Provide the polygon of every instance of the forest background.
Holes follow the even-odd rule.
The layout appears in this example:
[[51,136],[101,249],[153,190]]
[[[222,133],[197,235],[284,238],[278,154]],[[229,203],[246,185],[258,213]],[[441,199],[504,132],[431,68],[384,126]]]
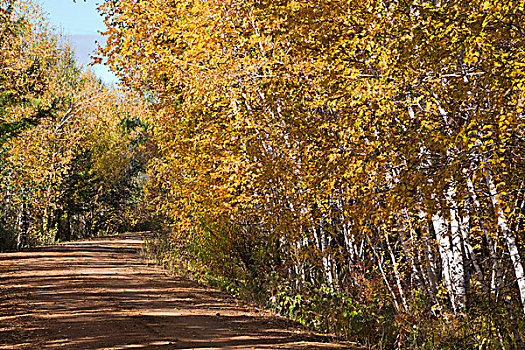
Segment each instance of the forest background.
[[105,59],[123,83],[119,91],[108,87],[76,65],[71,52],[30,1],[1,0],[0,5],[0,178],[0,246],[10,249],[122,230],[155,229],[158,239],[150,248],[165,265],[274,309],[309,326],[380,348],[427,349],[487,348],[522,349],[525,324],[524,222],[525,70],[524,2],[520,1],[285,1],[167,1],[107,0],[99,7],[107,26],[107,42],[94,61]]

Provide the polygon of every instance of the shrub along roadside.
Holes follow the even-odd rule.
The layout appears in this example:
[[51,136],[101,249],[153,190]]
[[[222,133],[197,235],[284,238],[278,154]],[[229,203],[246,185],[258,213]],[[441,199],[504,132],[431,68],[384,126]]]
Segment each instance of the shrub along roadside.
[[[243,267],[231,263],[220,270],[229,270],[228,275],[206,267],[205,263],[192,256],[165,231],[158,231],[146,244],[146,254],[160,265],[175,274],[189,278],[209,286],[219,288],[247,302],[272,311],[296,321],[313,330],[333,334],[344,339],[357,342],[373,349],[493,349],[512,341],[512,335],[501,331],[510,316],[505,305],[499,305],[486,313],[490,301],[479,300],[480,307],[473,308],[461,318],[451,318],[444,323],[438,310],[428,310],[434,304],[422,294],[410,302],[415,306],[411,313],[398,313],[377,270],[375,277],[360,278],[358,289],[337,292],[325,285],[317,286],[307,283],[300,285],[294,284],[274,270],[255,279]],[[513,316],[521,326],[525,325],[525,321],[518,312],[514,312]]]

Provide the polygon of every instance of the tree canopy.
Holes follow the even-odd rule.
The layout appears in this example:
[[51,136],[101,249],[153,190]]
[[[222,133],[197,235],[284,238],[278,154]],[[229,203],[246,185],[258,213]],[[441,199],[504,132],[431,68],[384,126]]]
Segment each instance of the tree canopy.
[[136,157],[132,150],[136,149],[143,127],[123,128],[126,122],[143,117],[148,111],[143,99],[130,92],[118,91],[105,85],[91,73],[81,68],[75,61],[74,53],[67,43],[67,39],[50,26],[38,6],[32,1],[13,1],[1,2],[0,36],[0,211],[0,248],[7,249],[74,238],[123,228],[126,224],[130,193],[136,190],[133,183],[141,165],[131,163]]
[[[288,312],[306,323],[321,324],[333,331],[354,335],[352,327],[360,327],[351,315],[369,310],[379,313],[392,306],[394,315],[435,315],[441,320],[469,318],[484,325],[495,324],[502,313],[507,321],[495,333],[479,331],[491,344],[521,343],[519,330],[525,308],[525,277],[523,269],[524,143],[524,9],[521,1],[274,1],[121,1],[107,1],[100,7],[106,18],[108,43],[100,52],[128,86],[153,98],[157,111],[151,121],[156,156],[149,161],[149,199],[165,218],[171,241],[191,268],[255,284],[273,295],[272,302],[289,308]],[[396,316],[397,331],[424,338],[425,331],[412,318]],[[325,319],[311,309],[327,307],[320,300],[333,302]],[[481,304],[503,311],[480,315]],[[327,292],[328,299],[315,299]]]

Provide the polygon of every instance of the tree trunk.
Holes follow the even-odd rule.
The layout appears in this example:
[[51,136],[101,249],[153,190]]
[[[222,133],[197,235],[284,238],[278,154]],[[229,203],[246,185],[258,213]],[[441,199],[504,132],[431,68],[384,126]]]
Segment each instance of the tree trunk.
[[458,206],[454,199],[455,191],[455,185],[450,184],[446,196],[449,207],[450,219],[450,237],[452,253],[450,262],[451,274],[451,279],[452,289],[454,290],[457,306],[462,310],[466,308],[467,304],[468,277],[465,267],[465,258],[463,241],[462,237]]
[[437,242],[442,265],[442,271],[443,283],[448,290],[452,307],[455,314],[457,313],[457,308],[455,290],[453,287],[451,262],[453,259],[451,246],[448,234],[448,226],[444,217],[438,212],[432,216],[432,220]]
[[485,166],[484,173],[487,186],[489,190],[489,195],[496,214],[498,227],[506,243],[507,247],[515,274],[520,296],[521,304],[522,305],[524,314],[525,314],[525,273],[515,238],[509,228],[504,212],[499,203],[500,198],[489,166],[487,163]]
[[373,254],[375,255],[380,272],[385,284],[393,299],[392,298],[395,307],[398,312],[400,309],[399,304],[397,300],[397,298],[389,282],[385,270],[384,272],[383,263],[383,257],[379,255],[375,248],[374,244],[370,241],[370,246],[372,249]]
[[404,310],[408,313],[409,312],[409,308],[406,301],[403,290],[401,282],[401,278],[397,267],[398,267],[397,259],[396,259],[388,238],[388,236],[385,232],[385,237],[387,248],[389,252],[392,261],[393,267],[394,275],[396,279],[396,283]]

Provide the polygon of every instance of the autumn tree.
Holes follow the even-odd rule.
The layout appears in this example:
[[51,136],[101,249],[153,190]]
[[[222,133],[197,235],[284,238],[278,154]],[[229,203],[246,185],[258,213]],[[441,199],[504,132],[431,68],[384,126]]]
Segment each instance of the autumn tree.
[[126,128],[123,123],[129,120],[141,120],[148,110],[144,100],[129,92],[123,92],[106,86],[91,73],[79,67],[66,39],[46,23],[45,18],[38,6],[29,1],[8,2],[2,13],[6,16],[6,40],[1,43],[5,45],[2,75],[2,138],[0,204],[2,212],[2,248],[21,247],[34,244],[47,243],[122,229],[126,226],[127,197],[138,173],[131,163],[144,127]]
[[[100,51],[125,84],[151,98],[157,111],[150,121],[154,157],[149,162],[149,199],[166,221],[169,237],[189,268],[243,282],[267,293],[260,297],[302,321],[351,336],[353,328],[370,329],[361,336],[374,339],[373,323],[389,330],[388,346],[406,347],[404,334],[422,342],[437,324],[453,325],[465,321],[464,333],[451,337],[437,336],[445,347],[456,341],[468,348],[489,342],[493,347],[522,346],[520,331],[525,307],[525,280],[522,255],[524,202],[523,173],[523,6],[520,2],[384,1],[242,1],[173,1],[107,1],[100,7],[106,18],[108,42]],[[469,321],[483,325],[475,331],[465,324]],[[374,321],[362,316],[373,313],[380,316]],[[471,329],[477,340],[465,340]]]

